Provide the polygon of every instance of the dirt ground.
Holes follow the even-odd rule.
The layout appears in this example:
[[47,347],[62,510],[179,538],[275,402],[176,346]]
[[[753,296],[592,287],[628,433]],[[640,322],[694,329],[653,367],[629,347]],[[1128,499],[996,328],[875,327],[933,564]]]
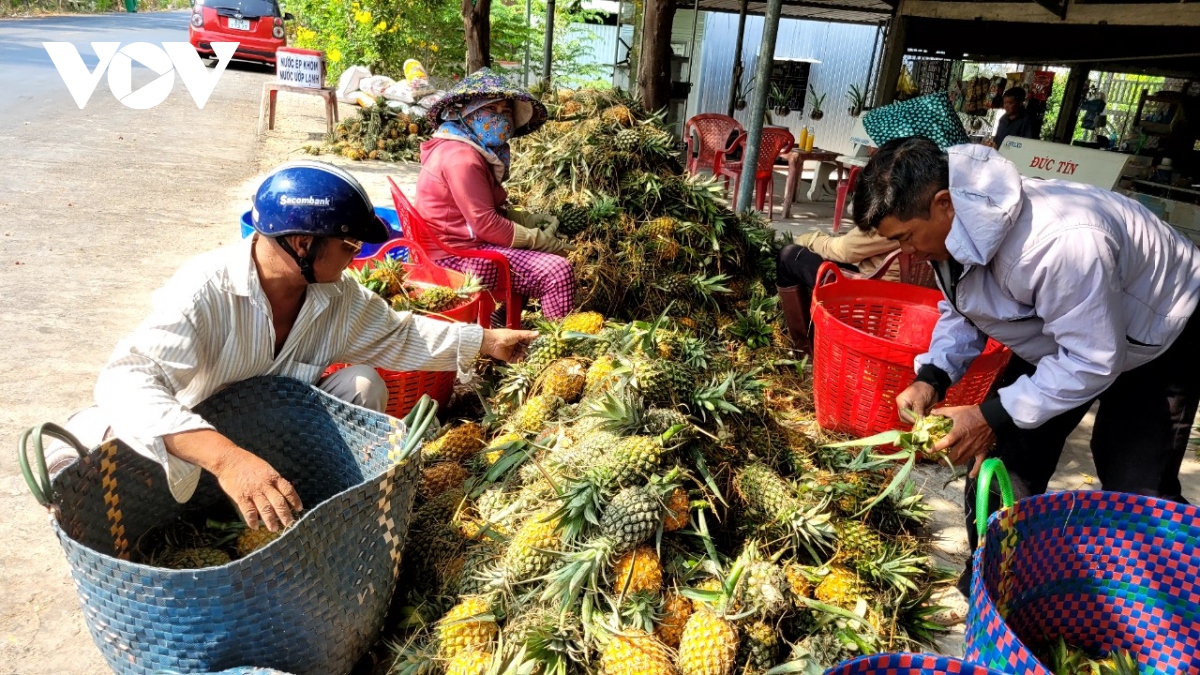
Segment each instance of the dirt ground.
[[[259,71],[230,69],[203,112],[179,94],[152,111],[133,111],[100,94],[85,112],[68,106],[52,117],[30,119],[10,131],[0,130],[0,145],[8,150],[0,175],[0,336],[0,438],[11,444],[21,430],[42,421],[63,421],[71,412],[89,404],[95,377],[117,340],[132,329],[148,311],[151,292],[187,258],[237,238],[238,222],[263,172],[285,159],[305,157],[299,147],[322,136],[321,104],[317,98],[280,94],[277,130],[256,137],[258,90],[266,75]],[[65,560],[41,509],[27,491],[11,452],[0,452],[0,540],[4,542],[0,566],[0,675],[99,674],[109,672],[85,627]],[[915,474],[938,513],[930,529],[945,564],[960,565],[968,555],[961,513],[961,480],[943,488],[946,469],[926,465]],[[411,197],[416,167],[321,157],[351,169],[363,182],[377,205],[391,205],[385,178],[392,175]],[[1091,488],[1095,473],[1085,447],[1090,430],[1086,422],[1072,439],[1052,488]],[[1190,456],[1184,467],[1185,495],[1200,500],[1200,465]],[[961,627],[942,644],[944,653],[961,654]]]

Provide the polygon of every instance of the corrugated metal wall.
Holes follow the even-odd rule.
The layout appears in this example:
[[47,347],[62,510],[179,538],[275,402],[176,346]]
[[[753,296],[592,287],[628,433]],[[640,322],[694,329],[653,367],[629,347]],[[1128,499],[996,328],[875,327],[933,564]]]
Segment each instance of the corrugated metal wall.
[[[796,135],[805,124],[816,133],[816,146],[843,153],[851,151],[849,137],[854,121],[847,113],[849,106],[846,94],[851,84],[863,87],[867,79],[873,43],[877,38],[877,27],[870,26],[784,19],[780,23],[775,58],[805,58],[821,61],[811,67],[810,82],[817,91],[826,95],[823,120],[816,122],[796,112],[773,122],[788,126]],[[727,110],[737,33],[738,15],[726,13],[707,13],[707,17],[702,19],[705,25],[704,40],[699,82],[693,91],[700,93],[690,111],[696,113],[714,112],[724,114]],[[743,87],[748,87],[755,71],[763,24],[763,17],[749,16],[746,21],[743,55],[744,72]],[[734,114],[742,124],[748,123],[745,111]],[[881,45],[874,56],[878,60],[882,51]]]
[[585,49],[577,57],[582,63],[603,66],[605,71],[596,79],[612,82],[617,27],[615,25],[587,24],[578,23],[570,26],[566,40],[582,40]]

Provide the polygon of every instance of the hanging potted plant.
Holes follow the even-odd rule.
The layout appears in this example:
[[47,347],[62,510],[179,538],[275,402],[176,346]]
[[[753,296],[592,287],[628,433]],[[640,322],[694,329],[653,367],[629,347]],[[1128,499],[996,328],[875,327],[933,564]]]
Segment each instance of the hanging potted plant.
[[858,117],[865,111],[867,98],[866,92],[852,84],[849,89],[847,96],[850,102],[850,107],[848,112],[851,117]]
[[792,97],[792,91],[791,86],[782,91],[777,85],[772,85],[771,97],[770,98],[773,110],[776,116],[783,117],[791,113],[789,102]]
[[746,88],[743,90],[740,79],[735,83],[734,100],[734,109],[737,111],[743,111],[747,106],[747,101],[746,96],[753,91],[756,76],[751,78]]
[[818,94],[816,90],[810,86],[809,90],[812,98],[812,106],[808,116],[813,120],[818,121],[823,118],[824,112],[822,107],[826,96],[822,94]]

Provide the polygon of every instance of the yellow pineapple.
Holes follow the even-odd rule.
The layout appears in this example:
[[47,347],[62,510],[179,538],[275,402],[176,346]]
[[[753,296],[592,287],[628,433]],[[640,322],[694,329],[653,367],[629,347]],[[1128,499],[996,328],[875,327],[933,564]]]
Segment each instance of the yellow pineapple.
[[853,610],[861,597],[862,587],[862,582],[855,572],[841,565],[832,565],[827,574],[816,587],[815,594],[817,600],[824,603]]
[[413,135],[419,134],[420,130],[419,126],[413,122],[408,125],[408,134]]
[[509,432],[501,435],[492,440],[486,448],[485,455],[488,465],[493,465],[507,452],[506,444],[519,442],[523,440],[523,436],[517,433]]
[[688,526],[690,515],[690,502],[687,492],[681,488],[676,488],[666,497],[666,512],[663,522],[663,529],[667,532],[676,531]]
[[577,402],[583,392],[586,381],[586,371],[582,360],[571,358],[557,360],[546,368],[539,378],[543,394],[560,398],[569,404]]
[[617,364],[615,360],[606,356],[601,356],[594,361],[585,373],[585,393],[590,396],[602,394],[617,384],[619,378],[613,374]]
[[472,647],[459,652],[446,663],[445,675],[485,675],[488,671],[492,658],[492,654],[484,649]]
[[497,636],[498,628],[489,602],[482,596],[468,596],[461,599],[439,622],[436,627],[439,652],[443,658],[453,658],[461,652],[470,648],[486,649]]
[[217,549],[206,547],[194,548],[168,549],[162,557],[161,566],[171,569],[196,569],[219,566],[229,563],[232,559],[224,552]]
[[483,431],[479,424],[472,422],[467,422],[454,428],[423,447],[422,453],[427,463],[448,461],[449,462],[459,462],[468,458],[484,447]]
[[634,124],[635,120],[631,110],[625,105],[614,105],[605,110],[602,114],[602,118],[606,121],[626,127],[630,127]]
[[802,566],[793,561],[789,561],[784,566],[784,570],[793,599],[799,603],[799,598],[811,598],[813,590],[812,582],[809,579]]
[[682,634],[687,623],[693,612],[693,606],[691,600],[675,593],[670,593],[664,601],[661,616],[655,630],[655,634],[667,645],[674,649],[679,647]]
[[611,636],[601,655],[600,668],[601,675],[677,675],[676,669],[670,658],[670,650],[659,639],[640,630],[628,629]]
[[446,462],[427,467],[422,472],[422,477],[419,490],[422,497],[428,500],[432,499],[454,488],[461,486],[469,476],[467,470],[458,463]]
[[577,100],[568,100],[561,105],[560,112],[560,116],[573,116],[582,112],[582,106]]
[[237,538],[235,546],[237,554],[239,558],[244,557],[255,551],[264,547],[281,536],[282,531],[273,532],[261,526],[257,529],[251,529],[247,527]]
[[597,312],[581,312],[569,315],[563,319],[562,326],[563,331],[583,333],[593,335],[599,334],[604,327],[605,319],[603,315]]
[[680,642],[677,664],[682,675],[733,675],[740,641],[739,631],[735,624],[706,607],[701,607],[695,611],[687,621]]
[[613,589],[615,593],[630,594],[641,591],[660,592],[663,584],[663,568],[658,554],[651,546],[642,545],[620,556],[614,564],[613,575]]
[[522,432],[539,432],[562,403],[560,398],[546,394],[540,394],[531,397],[517,410],[512,419],[515,430]]

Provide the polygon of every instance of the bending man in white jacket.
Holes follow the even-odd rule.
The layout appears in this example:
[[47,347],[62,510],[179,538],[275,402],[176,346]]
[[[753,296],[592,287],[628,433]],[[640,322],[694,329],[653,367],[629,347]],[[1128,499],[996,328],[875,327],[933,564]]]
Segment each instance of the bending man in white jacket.
[[[1200,322],[1194,314],[1200,297],[1200,250],[1138,203],[1112,192],[1071,182],[1022,178],[1013,164],[983,145],[954,146],[945,154],[925,138],[903,138],[886,144],[874,155],[860,177],[853,210],[858,227],[897,241],[903,251],[933,261],[943,296],[930,350],[915,360],[916,381],[896,398],[899,407],[925,415],[965,373],[990,336],[1015,353],[996,396],[978,406],[950,407],[939,412],[954,419],[954,429],[934,450],[946,450],[956,464],[972,463],[972,478],[988,455],[1005,460],[1017,498],[1045,492],[1067,438],[1095,400],[1100,402],[1090,445],[1103,489],[1183,500],[1178,475],[1200,394]],[[975,547],[974,481],[968,480],[965,507],[971,546]],[[969,591],[969,568],[960,581],[959,590]]]

